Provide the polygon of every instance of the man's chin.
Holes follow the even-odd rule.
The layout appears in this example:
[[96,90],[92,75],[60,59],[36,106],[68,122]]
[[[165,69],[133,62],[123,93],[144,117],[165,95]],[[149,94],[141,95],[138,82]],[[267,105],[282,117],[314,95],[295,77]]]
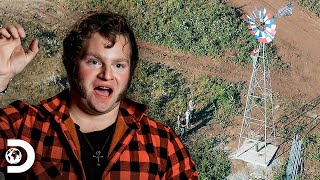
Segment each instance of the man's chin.
[[88,109],[89,109],[89,112],[87,112],[93,115],[101,115],[106,114],[114,110],[116,109],[114,108],[119,108],[119,106],[120,102],[118,101],[113,104],[114,105],[104,107],[98,106],[96,106],[92,104],[90,106]]

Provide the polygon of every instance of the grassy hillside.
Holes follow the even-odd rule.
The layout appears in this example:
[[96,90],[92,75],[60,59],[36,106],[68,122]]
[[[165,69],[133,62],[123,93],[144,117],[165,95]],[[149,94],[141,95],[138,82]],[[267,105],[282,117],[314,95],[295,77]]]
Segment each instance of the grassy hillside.
[[[153,0],[125,1],[118,0],[112,1],[104,1],[90,0],[78,1],[72,0],[69,4],[71,8],[76,10],[81,9],[87,10],[98,9],[105,9],[117,12],[126,16],[131,22],[136,34],[139,39],[143,39],[158,45],[165,46],[173,50],[177,50],[185,52],[190,52],[196,55],[212,56],[222,60],[231,61],[241,65],[250,64],[249,54],[258,44],[256,40],[249,33],[245,25],[240,18],[243,15],[235,9],[228,6],[220,0],[213,0],[209,1],[205,0],[194,1],[174,0],[161,0],[157,1]],[[279,60],[275,53],[276,48],[272,46],[268,50],[268,55],[273,62],[277,64]]]

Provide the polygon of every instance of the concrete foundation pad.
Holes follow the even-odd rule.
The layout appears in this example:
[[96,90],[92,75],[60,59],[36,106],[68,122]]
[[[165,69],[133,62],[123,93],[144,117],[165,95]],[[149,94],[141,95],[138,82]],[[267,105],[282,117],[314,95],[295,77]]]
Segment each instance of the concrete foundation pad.
[[[266,149],[264,142],[261,142],[256,140],[246,139],[241,146],[234,156],[235,159],[243,160],[244,161],[266,167],[270,164],[273,159],[274,156],[278,149],[278,146],[270,145],[272,144],[267,144]],[[256,145],[258,145],[258,152],[255,150],[257,149]]]

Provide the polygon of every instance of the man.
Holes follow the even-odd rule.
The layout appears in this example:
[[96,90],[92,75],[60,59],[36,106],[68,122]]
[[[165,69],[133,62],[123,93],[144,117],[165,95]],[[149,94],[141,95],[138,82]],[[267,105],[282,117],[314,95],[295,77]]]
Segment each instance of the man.
[[191,120],[191,114],[189,109],[187,109],[185,113],[185,115],[186,127],[189,128],[190,118]]
[[190,119],[193,119],[194,118],[195,104],[193,100],[191,99],[188,104],[188,109],[190,113]]
[[179,112],[177,118],[177,127],[180,137],[184,137],[185,135],[185,130],[186,124],[185,120],[182,116],[182,114],[183,113]]
[[[138,60],[138,50],[135,38],[131,29],[125,19],[121,16],[111,12],[92,14],[77,22],[65,39],[63,45],[64,49],[63,60],[70,82],[70,88],[36,106],[17,101],[7,107],[0,110],[0,166],[4,171],[8,163],[3,159],[7,148],[6,139],[22,139],[31,144],[35,151],[35,161],[32,167],[22,175],[23,177],[45,179],[51,178],[64,179],[197,179],[198,175],[194,164],[185,148],[172,129],[149,118],[145,113],[145,106],[124,98]],[[34,40],[26,52],[22,49],[20,39],[26,37],[23,28],[17,24],[0,29],[0,92],[4,93],[9,81],[25,67],[38,52],[38,41]]]
[[258,56],[258,49],[254,49],[251,53],[250,56],[254,62],[257,60]]

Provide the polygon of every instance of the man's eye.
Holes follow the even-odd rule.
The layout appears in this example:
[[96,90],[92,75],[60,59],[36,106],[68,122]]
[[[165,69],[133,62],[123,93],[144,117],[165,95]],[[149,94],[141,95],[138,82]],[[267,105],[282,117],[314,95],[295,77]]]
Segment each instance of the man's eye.
[[116,67],[118,68],[122,68],[125,67],[121,64],[116,64]]
[[100,64],[99,63],[99,61],[97,60],[92,59],[94,60],[89,60],[88,63],[94,65]]

